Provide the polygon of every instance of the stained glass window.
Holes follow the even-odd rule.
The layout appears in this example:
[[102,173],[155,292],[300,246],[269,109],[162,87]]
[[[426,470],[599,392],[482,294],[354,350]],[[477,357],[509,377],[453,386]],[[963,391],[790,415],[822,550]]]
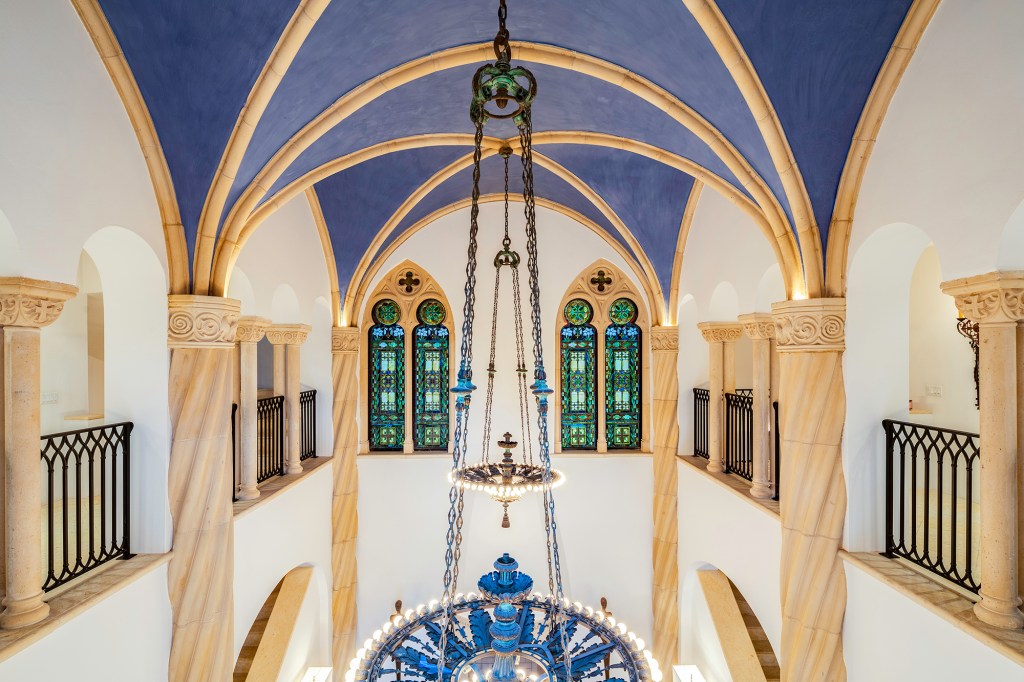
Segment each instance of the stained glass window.
[[593,310],[590,304],[582,299],[574,299],[567,304],[564,310],[565,324],[561,331],[561,440],[563,449],[594,449],[596,445],[597,421],[596,396],[596,330],[589,324],[593,316]]
[[440,301],[430,299],[420,304],[417,314],[420,324],[414,329],[414,376],[413,380],[414,402],[413,424],[414,448],[421,450],[446,450],[449,442],[449,331],[443,324],[446,317],[446,309]]
[[376,303],[372,311],[374,324],[369,331],[369,447],[373,450],[402,450],[405,436],[405,331],[399,324],[401,312],[399,305],[393,300],[385,299]]
[[608,311],[612,323],[607,328],[605,334],[605,392],[606,436],[609,449],[639,449],[641,437],[641,379],[640,328],[636,325],[637,307],[632,300],[621,298],[613,302]]

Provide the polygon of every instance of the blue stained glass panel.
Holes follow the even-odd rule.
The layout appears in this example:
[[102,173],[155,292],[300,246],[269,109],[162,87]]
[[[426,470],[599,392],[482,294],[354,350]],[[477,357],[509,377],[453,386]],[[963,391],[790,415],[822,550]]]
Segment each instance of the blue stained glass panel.
[[449,443],[449,330],[441,325],[420,324],[414,330],[414,361],[415,371],[413,379],[414,400],[413,429],[415,450],[446,450]]
[[387,325],[375,324],[369,329],[369,446],[371,450],[403,450],[405,435],[405,334],[403,328],[396,324]]
[[639,449],[641,445],[641,332],[636,324],[612,324],[607,327],[605,335],[605,398],[606,436],[609,449]]
[[561,331],[561,441],[563,449],[592,449],[596,448],[597,422],[596,395],[596,331],[592,325],[565,325]]

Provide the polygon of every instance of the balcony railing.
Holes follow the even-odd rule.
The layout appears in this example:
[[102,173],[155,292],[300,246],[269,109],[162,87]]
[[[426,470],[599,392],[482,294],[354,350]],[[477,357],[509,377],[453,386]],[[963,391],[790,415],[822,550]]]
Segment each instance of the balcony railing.
[[301,454],[300,459],[304,460],[316,457],[316,390],[308,390],[300,392],[301,428]]
[[693,388],[693,395],[693,421],[694,425],[693,448],[693,455],[709,459],[709,418],[710,396],[709,390],[705,388]]
[[772,473],[773,493],[772,499],[779,502],[780,496],[780,483],[781,461],[780,453],[781,449],[781,434],[779,424],[779,404],[777,400],[772,403],[773,411],[773,425],[774,451],[774,465]]
[[733,473],[751,482],[753,474],[753,400],[752,393],[747,392],[740,394],[745,389],[740,389],[735,393],[724,393],[724,436],[723,463],[726,473]]
[[892,420],[883,420],[886,442],[886,556],[904,558],[972,592],[978,592],[982,580],[977,569],[977,547],[975,540],[979,533],[980,512],[976,509],[981,455],[978,434]]
[[263,482],[275,476],[283,475],[285,471],[285,422],[284,418],[285,400],[283,396],[274,396],[257,400],[257,483]]
[[133,423],[124,422],[46,435],[41,438],[41,465],[44,470],[45,517],[43,521],[46,558],[43,590],[48,592],[116,558],[130,559],[130,439]]

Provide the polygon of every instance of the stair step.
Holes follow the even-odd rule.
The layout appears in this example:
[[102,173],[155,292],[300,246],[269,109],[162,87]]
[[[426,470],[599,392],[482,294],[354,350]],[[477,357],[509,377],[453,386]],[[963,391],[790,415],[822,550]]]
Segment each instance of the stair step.
[[781,669],[767,636],[752,608],[734,584],[730,582],[731,588],[754,650],[758,657],[759,663],[766,679],[770,682],[781,680]]

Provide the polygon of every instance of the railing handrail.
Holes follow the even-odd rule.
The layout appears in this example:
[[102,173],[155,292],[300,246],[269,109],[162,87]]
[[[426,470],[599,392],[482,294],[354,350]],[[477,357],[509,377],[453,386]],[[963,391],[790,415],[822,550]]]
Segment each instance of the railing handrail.
[[128,436],[134,428],[134,423],[131,421],[119,421],[90,426],[82,428],[45,434],[40,436],[41,440],[73,435],[110,428],[124,426],[128,427]]
[[980,434],[972,432],[953,429],[926,424],[890,419],[882,419],[883,429],[886,424],[894,424],[940,432],[959,436],[963,436],[971,438],[980,438]]

